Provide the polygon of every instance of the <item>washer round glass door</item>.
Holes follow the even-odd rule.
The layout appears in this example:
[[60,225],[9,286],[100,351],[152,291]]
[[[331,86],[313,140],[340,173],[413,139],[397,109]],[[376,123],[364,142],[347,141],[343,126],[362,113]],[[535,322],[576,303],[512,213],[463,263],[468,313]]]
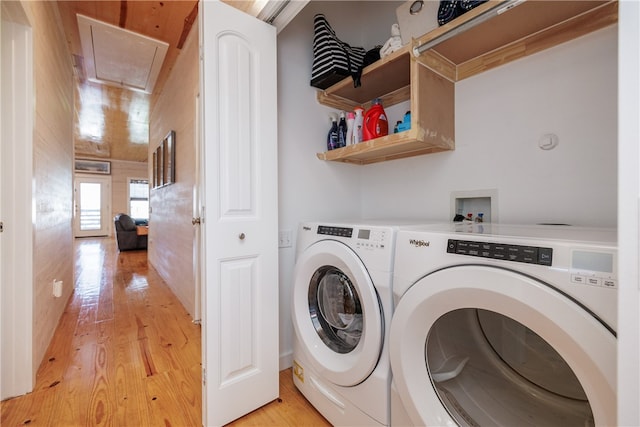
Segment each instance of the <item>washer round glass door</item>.
[[356,385],[365,380],[376,367],[383,345],[383,316],[376,290],[364,265],[356,253],[344,244],[337,241],[323,240],[312,245],[303,251],[295,264],[292,307],[294,330],[303,350],[315,370],[325,378],[335,384],[346,386]]
[[341,270],[333,266],[324,266],[317,269],[310,281],[308,293],[309,312],[313,325],[322,341],[332,350],[338,353],[343,354],[353,351],[361,340],[363,326],[362,309],[359,295],[349,277]]
[[416,282],[403,296],[395,310],[390,333],[390,359],[396,388],[410,419],[417,425],[504,425],[616,425],[616,337],[587,311],[548,285],[513,271],[484,266],[458,266],[433,272]]

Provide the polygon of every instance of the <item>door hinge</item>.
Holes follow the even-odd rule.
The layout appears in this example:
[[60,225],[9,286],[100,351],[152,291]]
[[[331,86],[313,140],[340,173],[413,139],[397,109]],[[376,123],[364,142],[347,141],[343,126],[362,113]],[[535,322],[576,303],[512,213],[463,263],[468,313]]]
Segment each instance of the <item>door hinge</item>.
[[0,232],[1,234],[4,230],[4,228],[3,221],[0,221]]
[[203,368],[202,371],[202,380],[203,386],[206,386],[206,368]]

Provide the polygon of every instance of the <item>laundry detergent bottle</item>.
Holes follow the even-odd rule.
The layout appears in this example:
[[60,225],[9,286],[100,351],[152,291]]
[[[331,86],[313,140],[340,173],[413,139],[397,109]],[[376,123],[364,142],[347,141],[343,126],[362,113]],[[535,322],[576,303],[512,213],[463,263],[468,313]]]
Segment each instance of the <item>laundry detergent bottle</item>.
[[377,98],[373,100],[371,108],[365,112],[363,123],[363,140],[368,140],[388,135],[388,120],[384,110],[380,101],[381,100]]
[[327,136],[327,150],[329,151],[334,149],[339,148],[339,140],[338,129],[337,116],[334,114],[329,114],[329,118],[331,122],[331,126]]

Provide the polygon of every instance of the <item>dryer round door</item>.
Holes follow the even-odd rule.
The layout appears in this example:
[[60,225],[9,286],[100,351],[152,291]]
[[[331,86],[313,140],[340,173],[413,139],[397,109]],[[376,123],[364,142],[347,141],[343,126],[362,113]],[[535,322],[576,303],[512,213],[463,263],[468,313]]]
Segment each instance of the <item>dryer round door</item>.
[[366,379],[376,367],[383,345],[383,314],[375,288],[365,266],[355,252],[345,245],[337,241],[325,240],[316,243],[305,249],[297,261],[294,273],[292,312],[294,328],[302,347],[316,372],[335,384],[343,386],[350,386],[358,384]]
[[390,331],[390,359],[395,387],[410,419],[416,425],[437,426],[452,425],[616,425],[616,334],[597,319],[586,309],[548,284],[513,271],[489,266],[469,265],[446,268],[427,275],[415,283],[402,297],[395,310]]

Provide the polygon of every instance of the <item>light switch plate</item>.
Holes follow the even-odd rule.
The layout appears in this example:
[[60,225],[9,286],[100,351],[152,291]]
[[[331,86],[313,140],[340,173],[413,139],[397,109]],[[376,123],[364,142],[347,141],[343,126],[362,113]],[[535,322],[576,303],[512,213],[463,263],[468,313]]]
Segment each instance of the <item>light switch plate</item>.
[[278,238],[279,236],[278,247],[280,248],[284,248],[291,247],[292,245],[292,231],[290,230],[280,230],[279,233]]

